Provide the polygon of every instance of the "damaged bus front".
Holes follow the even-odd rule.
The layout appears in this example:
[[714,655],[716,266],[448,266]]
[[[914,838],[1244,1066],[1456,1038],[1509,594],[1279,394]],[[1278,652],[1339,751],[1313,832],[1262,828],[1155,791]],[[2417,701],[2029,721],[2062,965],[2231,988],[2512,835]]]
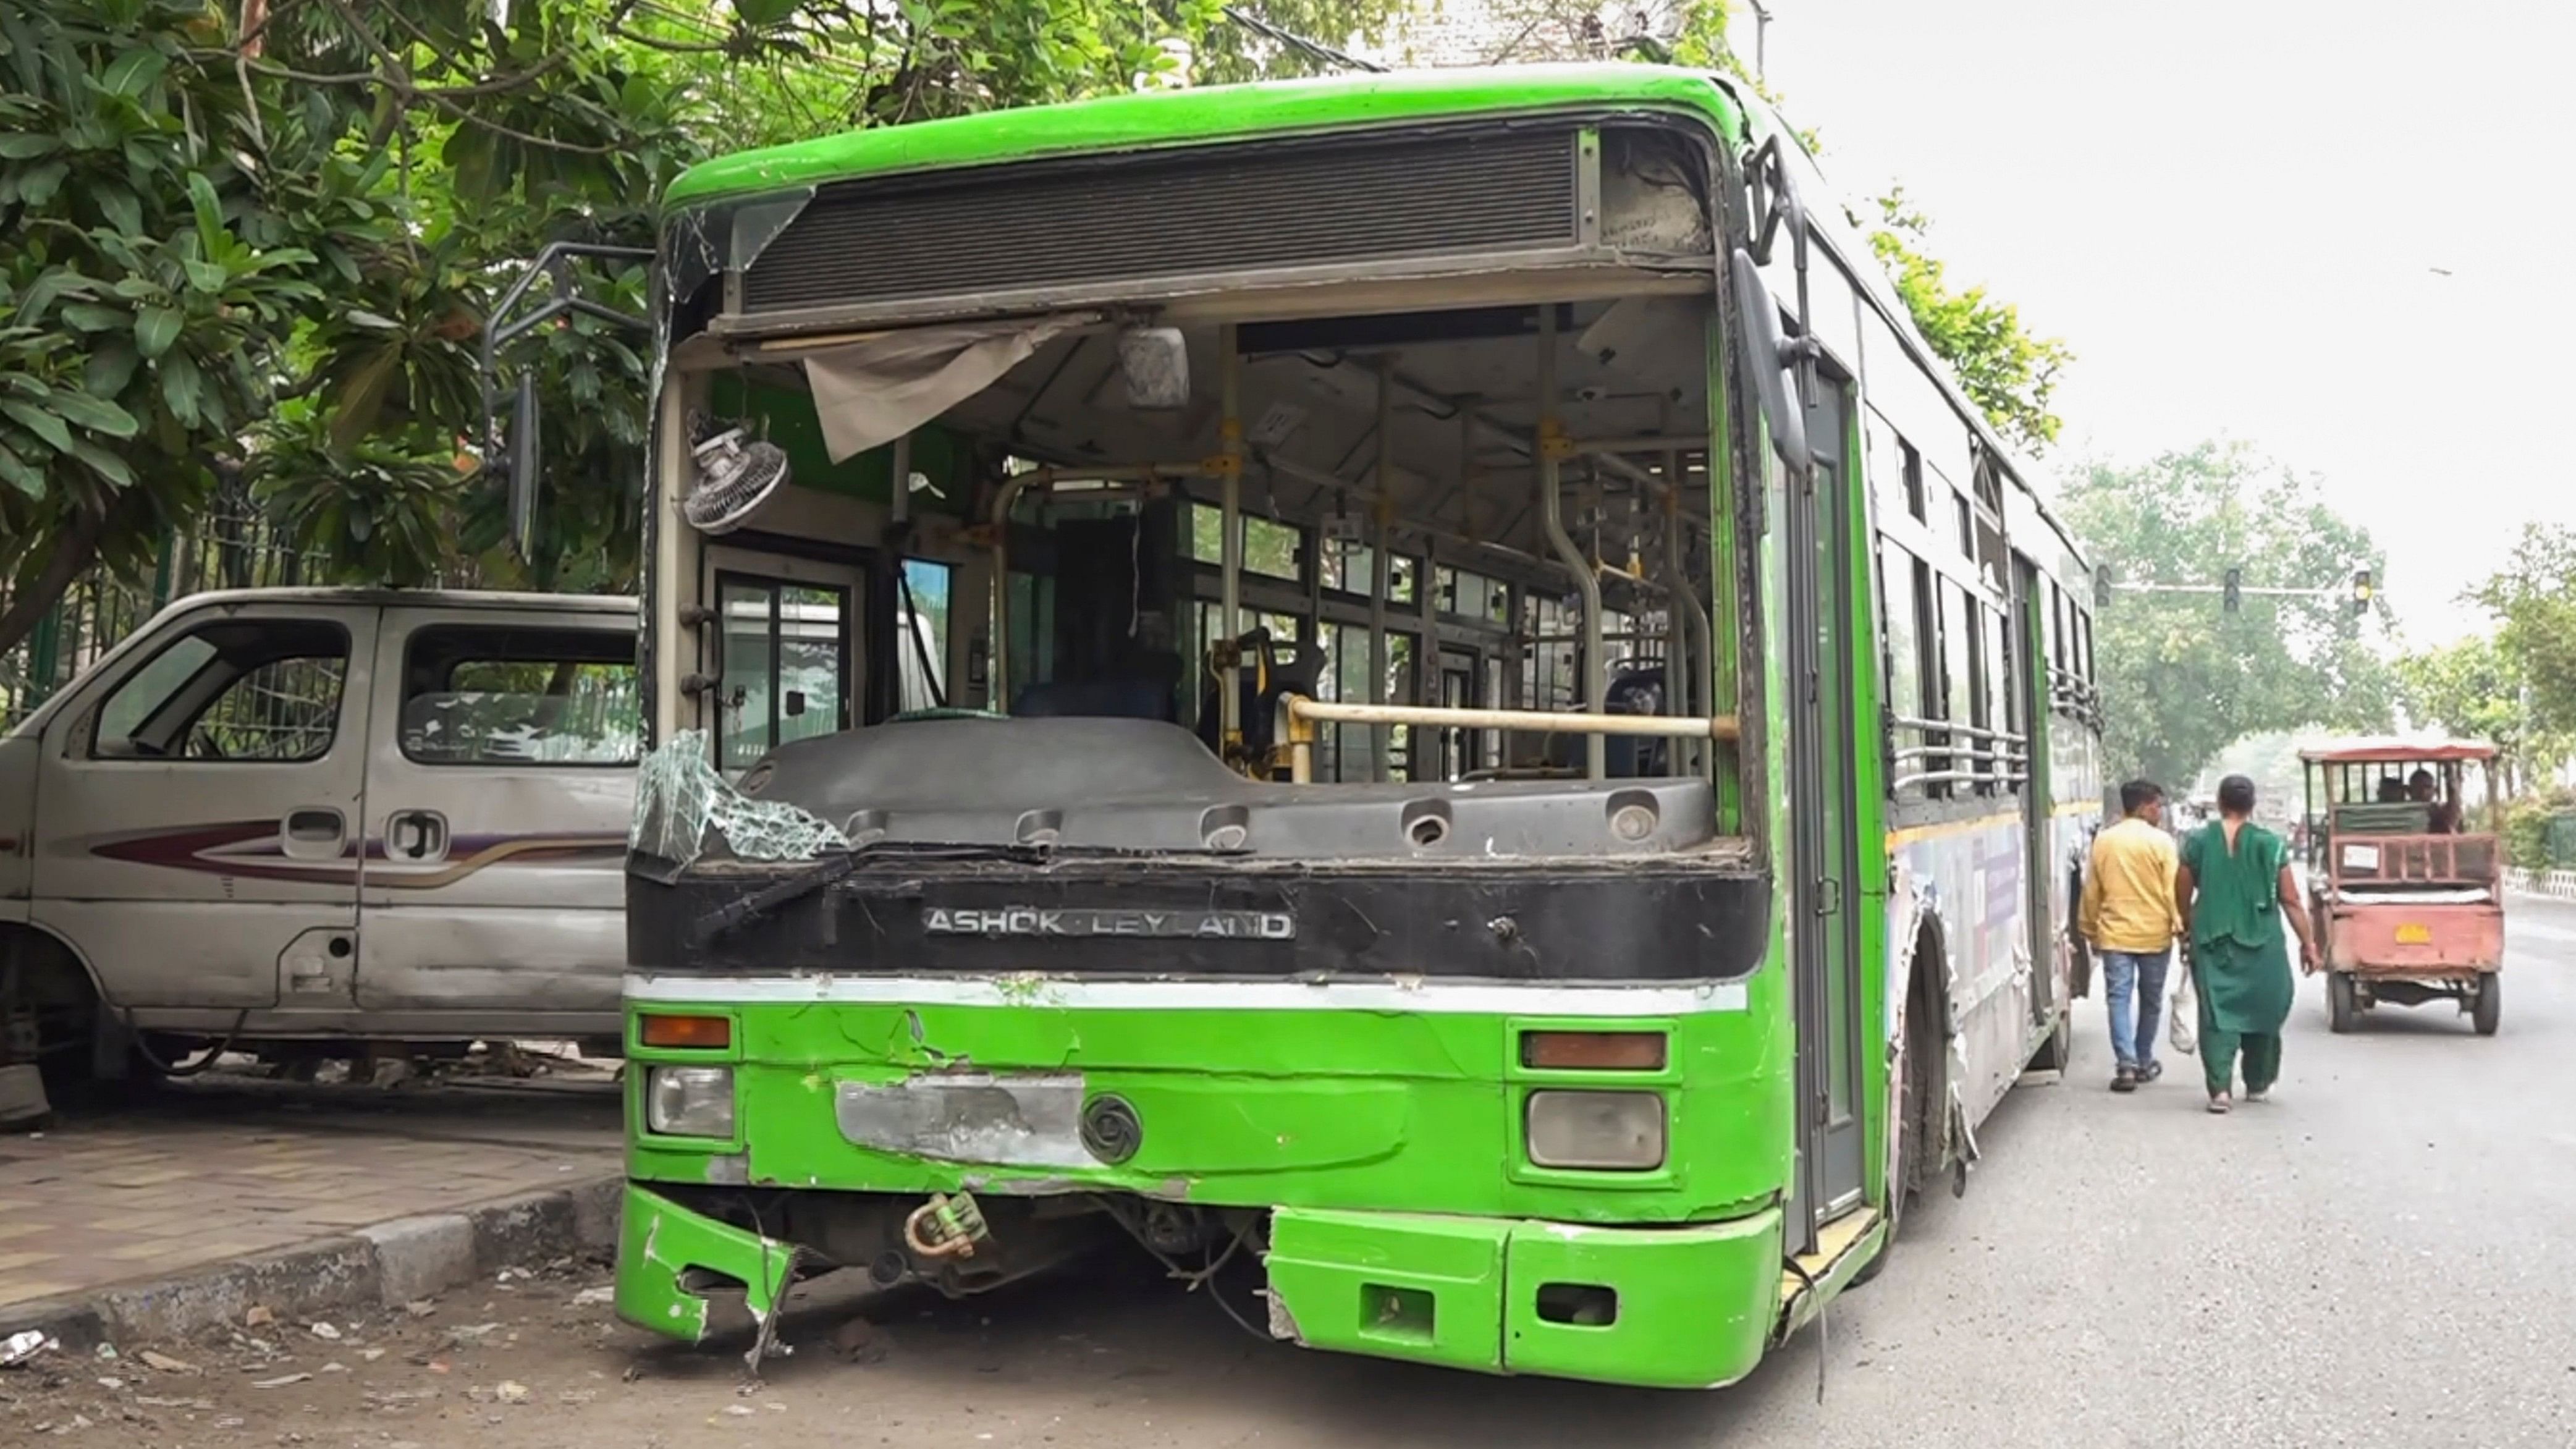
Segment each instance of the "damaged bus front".
[[[1728,1383],[1878,1250],[1889,1178],[1887,1060],[1860,1047],[1882,1002],[1854,873],[1858,745],[1833,743],[1785,681],[1851,667],[1817,646],[1852,625],[1852,582],[1815,529],[1806,430],[1852,413],[1832,370],[1791,376],[1808,246],[1780,145],[1722,84],[1694,72],[1616,67],[1351,78],[1133,96],[860,133],[708,164],[675,187],[666,231],[648,623],[653,727],[630,866],[629,1178],[617,1303],[630,1321],[692,1339],[738,1294],[764,1328],[793,1278],[834,1268],[976,1292],[1114,1238],[1198,1281],[1247,1328],[1300,1344],[1478,1368],[1672,1386]],[[1791,951],[1789,919],[1822,921],[1811,958]],[[1839,792],[1802,807],[1801,770]]]

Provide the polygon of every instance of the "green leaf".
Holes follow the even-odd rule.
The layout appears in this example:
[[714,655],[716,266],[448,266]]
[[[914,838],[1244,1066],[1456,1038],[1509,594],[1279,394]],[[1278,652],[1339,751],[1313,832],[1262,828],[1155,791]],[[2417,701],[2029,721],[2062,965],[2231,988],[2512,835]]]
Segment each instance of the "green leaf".
[[60,315],[66,323],[84,332],[124,332],[132,325],[131,315],[121,309],[99,303],[67,303],[60,311]]
[[131,487],[134,483],[134,476],[124,460],[86,440],[78,440],[71,450],[73,456],[117,487]]
[[199,399],[203,380],[199,370],[186,353],[171,353],[157,365],[164,401],[182,422],[194,428],[200,421]]
[[135,336],[137,347],[145,359],[157,359],[170,348],[179,335],[183,325],[183,316],[175,308],[145,307],[138,315]]
[[56,389],[53,395],[57,411],[76,426],[121,439],[132,437],[140,429],[137,421],[130,413],[114,402],[79,391]]
[[187,187],[201,245],[207,257],[224,255],[232,239],[224,224],[220,203],[211,181],[203,171],[189,173]]
[[734,8],[742,20],[750,26],[764,28],[780,24],[796,13],[800,0],[734,0]]
[[26,160],[50,154],[60,146],[59,138],[52,133],[29,132],[0,133],[0,160]]
[[187,258],[182,263],[192,290],[211,295],[220,293],[231,280],[227,269],[218,263]]
[[168,57],[157,49],[139,48],[126,52],[111,64],[101,79],[101,83],[110,93],[130,97],[139,97],[159,79],[168,67]]
[[112,183],[99,186],[93,194],[93,200],[102,213],[119,232],[129,237],[141,235],[143,228],[140,201],[130,189]]
[[333,448],[346,450],[373,429],[400,374],[403,352],[398,343],[379,347],[350,373],[334,399],[330,433]]
[[0,446],[0,478],[31,498],[43,498],[45,491],[43,473],[32,467],[5,446]]
[[87,391],[96,396],[115,397],[123,392],[140,361],[140,355],[131,344],[121,338],[101,343],[92,349],[86,364],[84,382]]
[[31,403],[13,397],[0,400],[0,412],[15,420],[57,452],[72,451],[73,436],[61,417]]

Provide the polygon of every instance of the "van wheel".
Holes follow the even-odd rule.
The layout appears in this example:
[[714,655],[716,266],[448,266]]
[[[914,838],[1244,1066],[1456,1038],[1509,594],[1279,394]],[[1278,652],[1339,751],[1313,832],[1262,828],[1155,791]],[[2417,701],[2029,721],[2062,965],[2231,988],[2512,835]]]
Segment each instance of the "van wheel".
[[59,1101],[78,1093],[94,1080],[100,1013],[95,990],[76,960],[53,938],[27,929],[0,927],[0,1061],[34,1061],[39,1065],[48,1095]]
[[2330,1031],[2337,1034],[2349,1033],[2358,1023],[2360,1009],[2357,999],[2357,992],[2352,978],[2347,972],[2329,971],[2327,981],[2327,1000]]
[[2484,1036],[2495,1036],[2500,1024],[2500,974],[2492,972],[2480,975],[2473,997],[2471,1011],[2473,1025],[2477,1034]]

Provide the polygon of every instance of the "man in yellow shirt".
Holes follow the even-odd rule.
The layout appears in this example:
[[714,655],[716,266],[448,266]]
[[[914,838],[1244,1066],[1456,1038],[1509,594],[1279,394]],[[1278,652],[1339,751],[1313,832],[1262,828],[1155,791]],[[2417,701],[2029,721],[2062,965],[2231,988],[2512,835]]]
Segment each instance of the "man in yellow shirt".
[[2162,1075],[2153,1047],[2161,1020],[2163,991],[2174,943],[2183,928],[2173,895],[2178,863],[2177,847],[2163,826],[2164,792],[2152,782],[2137,779],[2120,787],[2124,819],[2096,835],[2084,877],[2078,928],[2102,963],[2116,1071],[2111,1090],[2125,1093]]

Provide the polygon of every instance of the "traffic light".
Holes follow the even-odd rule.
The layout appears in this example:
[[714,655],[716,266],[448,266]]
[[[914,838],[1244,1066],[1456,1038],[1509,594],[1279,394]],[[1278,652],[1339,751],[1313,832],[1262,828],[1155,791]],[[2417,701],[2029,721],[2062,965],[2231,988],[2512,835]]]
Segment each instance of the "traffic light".
[[2242,569],[2231,567],[2225,571],[2223,587],[2223,609],[2229,613],[2241,612]]
[[2353,594],[2352,598],[2354,614],[2358,617],[2367,615],[2375,595],[2374,578],[2372,570],[2365,568],[2356,571],[2353,577]]

